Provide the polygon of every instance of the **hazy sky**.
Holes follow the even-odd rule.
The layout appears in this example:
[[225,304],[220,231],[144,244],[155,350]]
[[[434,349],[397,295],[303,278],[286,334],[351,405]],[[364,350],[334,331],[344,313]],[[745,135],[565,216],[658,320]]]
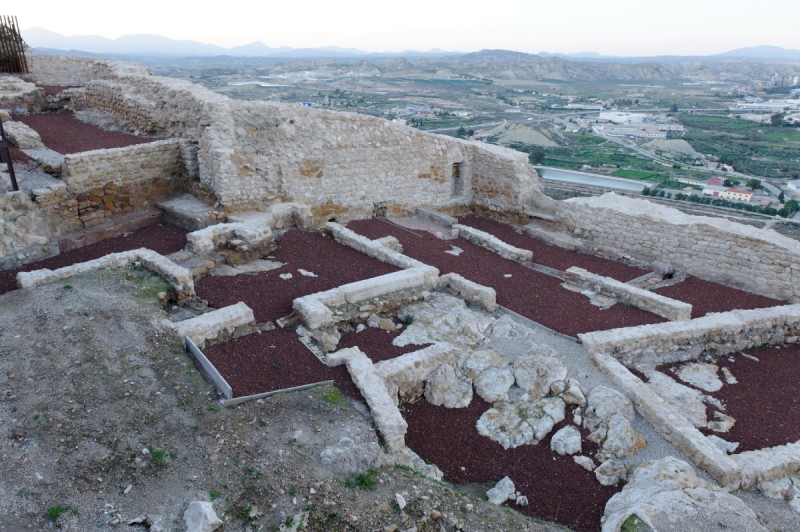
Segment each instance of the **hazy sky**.
[[767,44],[800,50],[800,2],[793,0],[672,0],[659,2],[643,0],[458,0],[404,0],[393,2],[374,0],[219,0],[215,1],[137,0],[132,2],[24,0],[8,4],[0,13],[17,16],[24,35],[25,28],[40,27],[66,35],[101,35],[112,39],[126,34],[156,34],[178,39],[189,39],[228,47],[262,40],[267,46],[314,47],[328,45],[372,51],[426,50],[436,48],[451,51],[472,51],[495,48],[535,53],[543,51],[569,53],[591,51],[612,55],[713,54],[741,47]]

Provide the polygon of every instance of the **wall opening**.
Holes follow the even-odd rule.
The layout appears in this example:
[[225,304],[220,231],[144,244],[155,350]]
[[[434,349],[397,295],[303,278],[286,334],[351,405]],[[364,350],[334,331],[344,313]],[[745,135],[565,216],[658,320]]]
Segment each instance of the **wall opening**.
[[452,177],[453,185],[452,196],[457,197],[463,194],[464,190],[464,173],[463,162],[457,162],[452,164]]

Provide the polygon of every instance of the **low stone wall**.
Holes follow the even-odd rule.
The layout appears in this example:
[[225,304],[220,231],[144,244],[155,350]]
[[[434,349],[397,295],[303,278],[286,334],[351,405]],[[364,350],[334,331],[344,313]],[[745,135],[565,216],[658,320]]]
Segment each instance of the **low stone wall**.
[[134,212],[148,206],[153,202],[171,197],[186,190],[186,181],[180,146],[178,140],[165,140],[121,148],[91,151],[65,156],[62,177],[77,201],[78,218],[87,227],[109,219]]
[[196,345],[201,348],[205,347],[208,342],[218,343],[232,337],[237,329],[245,328],[255,324],[255,319],[252,309],[242,302],[215,310],[181,322],[172,322],[167,320],[165,324],[176,333],[181,340],[186,336]]
[[661,269],[681,270],[695,276],[764,295],[795,302],[800,301],[800,242],[771,231],[740,224],[724,219],[688,215],[669,207],[610,193],[600,197],[567,199],[559,207],[559,216],[566,229],[574,236],[584,240],[588,247],[599,248],[630,256],[637,260],[656,265]]
[[0,78],[0,110],[9,110],[18,113],[28,113],[40,111],[45,102],[45,93],[34,84],[27,82],[17,76],[3,75]]
[[42,207],[32,199],[30,195],[23,191],[0,193],[0,269],[8,269],[52,255],[58,252],[57,244],[51,241],[50,235],[52,234],[51,221]]
[[742,310],[712,314],[689,321],[679,321],[580,334],[579,338],[588,349],[612,356],[631,368],[637,364],[656,365],[697,359],[703,353],[718,355],[765,345],[770,345],[796,342],[800,333],[800,305],[787,305],[762,309]]
[[418,396],[430,374],[442,364],[456,365],[461,353],[449,343],[440,342],[426,348],[375,364],[375,370],[385,383],[385,387],[395,404],[399,404],[401,397]]
[[477,305],[489,312],[493,312],[497,309],[496,292],[493,288],[473,282],[456,273],[451,273],[440,276],[439,280],[439,288],[451,291],[460,297],[469,302]]
[[384,381],[377,372],[371,360],[356,347],[352,347],[331,353],[327,357],[327,364],[332,367],[345,364],[353,380],[370,408],[377,429],[382,436],[390,453],[402,451],[405,447],[405,436],[408,426],[389,394]]
[[115,71],[141,75],[150,75],[149,69],[133,63],[117,62],[87,58],[30,54],[28,58],[29,69],[35,82],[41,85],[60,86],[84,86],[93,80],[107,78]]
[[527,263],[532,261],[533,255],[533,251],[518,248],[509,244],[486,232],[467,226],[459,224],[454,224],[453,229],[455,235],[484,248],[494,252],[504,258],[522,263]]
[[439,273],[438,269],[407,256],[376,240],[372,240],[357,233],[337,223],[329,222],[324,227],[326,231],[330,232],[336,241],[374,258],[403,269],[417,269],[424,273],[425,281],[428,285],[435,286]]
[[61,280],[79,274],[106,268],[117,267],[125,267],[135,262],[140,262],[144,267],[165,279],[176,291],[179,301],[183,301],[195,296],[194,282],[191,272],[156,252],[145,248],[140,248],[135,250],[109,254],[97,259],[53,270],[47,269],[42,269],[29,272],[21,272],[17,274],[17,282],[20,288],[28,288]]
[[591,355],[595,363],[634,404],[638,412],[660,433],[696,464],[704,469],[723,486],[730,486],[738,483],[738,468],[734,460],[702,434],[693,424],[678,413],[647,385],[611,356],[592,350]]
[[606,277],[594,274],[582,268],[576,267],[571,267],[564,272],[564,280],[581,288],[612,297],[625,304],[632,305],[670,320],[691,320],[692,305],[676,300]]
[[[362,313],[364,321],[370,313],[376,313],[387,307],[398,307],[405,303],[421,299],[437,285],[426,279],[427,271],[419,268],[413,268],[347,284],[325,291],[294,299],[293,307],[303,324],[311,330],[334,327],[341,322],[358,319]],[[362,310],[362,307],[370,309]]]

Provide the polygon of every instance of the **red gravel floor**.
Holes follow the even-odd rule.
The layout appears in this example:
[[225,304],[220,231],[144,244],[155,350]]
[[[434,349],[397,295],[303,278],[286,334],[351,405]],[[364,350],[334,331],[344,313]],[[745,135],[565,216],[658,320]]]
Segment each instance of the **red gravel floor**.
[[43,113],[15,116],[15,120],[22,122],[38,132],[44,144],[50,149],[62,154],[71,154],[98,149],[114,148],[152,142],[156,138],[146,137],[140,137],[120,132],[107,131],[79,120],[70,112],[58,112],[56,113]]
[[[455,272],[475,282],[492,287],[496,290],[499,304],[563,334],[574,336],[580,333],[653,323],[664,322],[663,318],[638,309],[619,304],[605,310],[592,305],[584,295],[562,288],[560,280],[499,256],[492,252],[461,239],[444,241],[425,231],[411,231],[397,226],[381,219],[372,219],[352,222],[347,227],[369,238],[378,238],[392,234],[402,243],[405,254],[439,269],[441,273]],[[457,257],[444,252],[453,245],[465,250]]]
[[691,313],[693,318],[700,317],[712,312],[724,312],[736,309],[749,309],[769,307],[786,304],[786,302],[747,292],[712,282],[699,279],[695,277],[687,276],[683,282],[655,290],[658,294],[694,305]]
[[186,245],[186,231],[175,226],[163,224],[155,224],[125,235],[112,238],[58,255],[53,257],[30,263],[16,269],[0,271],[0,294],[17,289],[16,274],[21,271],[29,271],[45,268],[54,269],[98,258],[110,253],[125,251],[144,247],[162,254],[169,254],[180,250]]
[[[280,268],[265,272],[242,274],[233,277],[207,276],[196,283],[196,293],[213,307],[220,308],[242,301],[252,308],[258,322],[267,322],[286,316],[292,312],[292,303],[295,298],[336,287],[345,284],[397,271],[395,267],[367,256],[320,234],[291,229],[278,240],[274,260],[286,263]],[[298,268],[315,273],[319,277],[307,277],[300,274]],[[293,277],[288,280],[281,279],[280,274],[291,273]]]
[[[721,401],[726,407],[725,412],[737,421],[727,434],[704,430],[705,435],[714,434],[732,442],[739,442],[737,453],[796,442],[800,441],[800,396],[797,391],[800,380],[800,345],[794,344],[783,346],[771,346],[745,351],[759,359],[755,361],[736,353],[731,363],[724,356],[717,364],[729,369],[738,382],[734,384],[726,384],[717,392],[700,391]],[[658,370],[680,379],[668,370],[683,365],[678,363],[660,366]]]
[[412,344],[401,347],[393,346],[392,341],[401,334],[403,330],[388,332],[381,329],[373,328],[368,328],[360,332],[349,332],[342,335],[338,347],[340,348],[357,347],[371,359],[373,363],[398,357],[402,355],[416,351],[432,345],[428,344],[420,345]]
[[[491,440],[478,434],[475,425],[478,419],[491,405],[475,396],[467,409],[449,409],[434,406],[423,400],[403,407],[403,416],[409,425],[406,440],[407,445],[424,459],[439,466],[448,482],[485,484],[490,487],[506,475],[510,477],[519,492],[528,497],[529,506],[515,507],[521,513],[561,524],[577,531],[595,531],[599,529],[606,502],[619,490],[615,487],[606,487],[599,484],[594,475],[575,463],[571,456],[560,456],[550,450],[548,437],[537,445],[525,445],[508,450]],[[588,442],[584,439],[584,454],[592,455],[597,450],[586,446]],[[563,423],[553,428],[553,433],[563,427]]]
[[294,329],[290,328],[255,333],[204,349],[204,353],[231,386],[234,398],[330,380],[345,394],[354,398],[364,401],[344,365],[332,368],[325,365],[303,345]]
[[10,145],[9,150],[12,162],[15,166],[19,164],[27,164],[32,163],[32,160],[21,150],[14,145]]
[[78,88],[78,86],[57,86],[43,85],[39,86],[45,93],[48,96],[54,96],[60,94],[63,90],[71,88]]
[[[329,380],[334,380],[337,387],[347,395],[356,399],[363,400],[344,365],[330,369],[303,345],[294,329],[289,328],[251,334],[206,349],[204,353],[232,387],[234,397],[238,397],[282,389]],[[400,348],[391,345],[391,340],[398,334],[370,328],[358,333],[344,334],[338,348],[358,347],[375,362],[399,356],[426,347],[410,345]]]
[[539,264],[563,271],[573,266],[581,267],[592,273],[613,278],[622,282],[626,282],[649,273],[648,271],[619,262],[588,254],[565,249],[546,242],[526,233],[520,233],[511,225],[495,220],[473,214],[459,217],[459,223],[484,231],[518,248],[529,250],[533,251],[533,262]]

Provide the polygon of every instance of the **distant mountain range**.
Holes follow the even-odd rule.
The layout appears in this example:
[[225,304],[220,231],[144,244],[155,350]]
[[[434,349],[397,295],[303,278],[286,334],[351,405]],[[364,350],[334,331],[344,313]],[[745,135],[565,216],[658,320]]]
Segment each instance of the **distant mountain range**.
[[296,58],[317,58],[324,57],[337,58],[448,55],[443,50],[432,50],[425,52],[374,53],[348,48],[342,48],[333,46],[314,48],[269,47],[261,42],[255,42],[245,45],[227,48],[191,40],[177,40],[162,36],[145,34],[127,35],[114,39],[95,35],[87,36],[66,36],[41,28],[31,28],[22,31],[23,38],[34,50],[48,52],[57,51],[82,52],[82,55],[96,55],[170,57],[211,57],[218,56]]
[[[127,35],[114,39],[94,35],[88,36],[66,36],[41,28],[30,28],[22,31],[22,36],[29,45],[41,53],[54,53],[68,51],[72,53],[83,52],[81,55],[140,56],[160,57],[164,58],[229,56],[238,57],[305,58],[362,58],[459,56],[464,54],[460,52],[448,52],[436,49],[423,52],[416,51],[376,53],[349,48],[331,47],[310,48],[270,47],[260,42],[228,48],[190,40],[178,40],[156,35]],[[513,56],[517,60],[535,58],[557,58],[585,62],[607,62],[624,63],[642,61],[667,63],[695,59],[800,62],[800,51],[771,46],[759,46],[738,49],[716,55],[699,57],[679,56],[635,57],[605,56],[594,52],[585,52],[573,54],[543,53],[535,54],[501,51],[504,61]]]

